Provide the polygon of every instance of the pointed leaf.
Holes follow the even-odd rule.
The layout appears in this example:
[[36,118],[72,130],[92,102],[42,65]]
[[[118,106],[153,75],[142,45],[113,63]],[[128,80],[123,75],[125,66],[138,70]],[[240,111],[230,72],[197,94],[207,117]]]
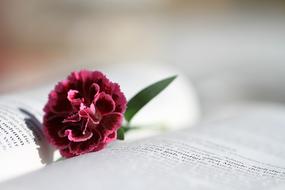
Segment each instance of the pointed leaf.
[[142,108],[150,101],[155,97],[169,85],[177,76],[173,76],[159,81],[145,88],[136,94],[132,99],[128,101],[127,109],[124,115],[127,122],[130,122],[131,120],[140,109]]

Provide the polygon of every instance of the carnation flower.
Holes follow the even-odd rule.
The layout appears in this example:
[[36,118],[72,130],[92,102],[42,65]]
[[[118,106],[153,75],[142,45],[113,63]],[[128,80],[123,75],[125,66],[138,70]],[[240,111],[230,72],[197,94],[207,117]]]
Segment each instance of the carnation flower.
[[99,151],[105,147],[107,143],[114,141],[117,137],[117,131],[121,126],[123,119],[123,115],[126,109],[126,99],[124,95],[121,91],[119,85],[110,81],[105,75],[98,71],[90,72],[92,71],[81,70],[83,71],[71,73],[66,80],[59,82],[49,94],[49,99],[44,109],[44,132],[50,143],[60,150],[61,155],[65,157],[71,157],[90,152]]

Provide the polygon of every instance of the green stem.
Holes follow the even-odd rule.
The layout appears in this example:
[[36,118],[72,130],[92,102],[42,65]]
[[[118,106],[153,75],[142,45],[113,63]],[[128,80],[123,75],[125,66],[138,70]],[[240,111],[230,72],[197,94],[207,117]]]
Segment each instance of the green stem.
[[66,159],[63,157],[61,157],[56,160],[54,161],[57,162],[64,160]]

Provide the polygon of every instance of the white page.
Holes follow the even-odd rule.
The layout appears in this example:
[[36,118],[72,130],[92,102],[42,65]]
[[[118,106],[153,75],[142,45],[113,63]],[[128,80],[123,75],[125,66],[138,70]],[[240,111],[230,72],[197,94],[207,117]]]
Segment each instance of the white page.
[[42,133],[41,124],[43,113],[42,109],[43,107],[43,102],[46,101],[47,95],[43,96],[42,94],[47,94],[45,89],[41,89],[41,90],[10,95],[0,97],[0,169],[0,181],[2,181],[40,168],[53,161],[53,151],[44,138]]
[[285,142],[284,138],[285,130],[285,109],[271,109],[267,108],[263,110],[252,111],[235,118],[214,122],[166,135],[154,137],[136,142],[131,143],[117,142],[110,147],[100,152],[92,153],[71,159],[52,164],[41,170],[7,182],[0,185],[0,189],[10,190],[17,189],[41,190],[60,189],[149,189],[209,189],[216,190],[225,189],[229,190],[264,189],[272,189],[285,183]]

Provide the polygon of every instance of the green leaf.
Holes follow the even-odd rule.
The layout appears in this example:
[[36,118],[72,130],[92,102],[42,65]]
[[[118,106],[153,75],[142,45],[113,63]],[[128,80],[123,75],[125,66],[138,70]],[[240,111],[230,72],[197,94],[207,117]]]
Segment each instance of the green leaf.
[[122,127],[118,129],[117,132],[117,139],[120,140],[124,140],[124,134],[125,132],[123,128]]
[[128,131],[137,129],[141,129],[141,127],[135,126],[130,126],[132,127],[128,126],[124,126],[120,127],[124,130],[124,133],[128,132]]
[[142,108],[150,101],[155,97],[169,85],[177,76],[173,76],[159,81],[145,88],[136,94],[132,99],[128,101],[127,109],[124,115],[127,122],[130,122],[131,120],[141,108]]

